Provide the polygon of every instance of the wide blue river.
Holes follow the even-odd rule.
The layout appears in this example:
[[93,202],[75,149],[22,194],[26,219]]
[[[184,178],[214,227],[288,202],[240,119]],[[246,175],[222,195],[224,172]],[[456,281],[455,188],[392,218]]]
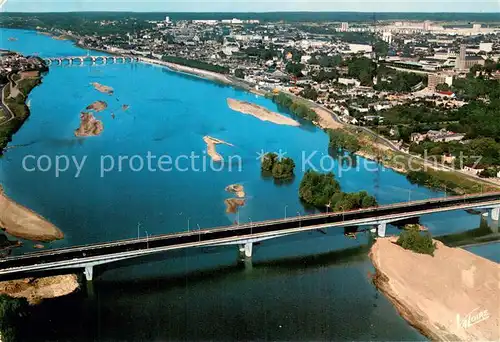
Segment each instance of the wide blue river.
[[[0,161],[0,181],[9,197],[45,216],[65,233],[65,238],[46,247],[60,247],[141,236],[217,226],[303,214],[308,213],[298,199],[298,186],[305,170],[312,167],[333,169],[344,191],[366,190],[382,204],[443,196],[428,189],[411,185],[403,175],[383,168],[358,157],[359,169],[342,172],[328,163],[328,136],[309,122],[298,128],[267,123],[231,110],[225,101],[230,98],[254,102],[276,112],[280,110],[270,100],[233,88],[147,64],[128,64],[53,66],[29,97],[31,117],[14,137],[9,150]],[[369,236],[361,234],[356,240],[346,238],[340,232],[309,233],[266,242],[254,249],[254,267],[244,267],[237,262],[236,247],[231,247],[161,256],[139,264],[135,262],[118,269],[112,267],[100,276],[93,289],[97,301],[82,300],[83,295],[53,303],[44,315],[48,339],[153,340],[173,339],[196,340],[266,339],[277,340],[422,340],[422,336],[402,320],[388,301],[375,290],[369,277],[372,267],[362,246],[367,246]],[[47,57],[85,55],[86,51],[67,41],[60,41],[29,31],[1,29],[1,48]],[[281,151],[297,162],[295,181],[279,185],[261,176],[258,154],[262,151]],[[436,235],[479,227],[479,217],[460,212],[425,217],[421,221]],[[98,137],[76,138],[73,131],[79,126],[79,114],[95,100],[106,101],[108,108],[95,116],[104,123],[104,132]],[[217,151],[233,161],[220,171],[211,169],[203,138],[207,135],[224,140],[235,146],[217,145]],[[232,196],[223,189],[234,182],[244,185],[248,200],[237,214],[226,214],[224,200]],[[178,157],[180,170],[165,172],[140,169],[140,160],[147,162],[147,155]],[[54,163],[68,157],[71,161],[67,171],[56,175]],[[114,88],[114,95],[102,94],[93,88],[92,81]],[[183,156],[198,155],[194,168]],[[70,314],[59,310],[68,304],[69,300],[74,307]],[[79,175],[73,160],[80,162],[86,158]],[[31,251],[33,243],[27,242],[20,252]],[[303,170],[302,163],[311,155],[315,155]],[[36,160],[44,171],[37,169]]]

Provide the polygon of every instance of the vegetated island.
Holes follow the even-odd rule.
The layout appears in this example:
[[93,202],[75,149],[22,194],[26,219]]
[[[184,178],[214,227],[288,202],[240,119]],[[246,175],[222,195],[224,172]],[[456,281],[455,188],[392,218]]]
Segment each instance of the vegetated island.
[[64,239],[64,234],[54,225],[41,216],[29,209],[18,204],[6,196],[0,187],[0,227],[9,234],[15,237],[33,241],[50,242],[56,240]]
[[94,82],[90,84],[97,90],[102,93],[109,94],[107,95],[111,95],[114,93],[114,89],[112,87],[106,86],[96,82]]
[[233,198],[231,199],[226,199],[225,201],[226,209],[226,213],[236,213],[238,210],[238,208],[245,205],[245,200],[241,198]]
[[226,192],[234,193],[238,198],[243,198],[245,197],[245,193],[243,185],[237,184],[234,184],[227,186],[225,189]]
[[207,146],[207,152],[214,162],[218,162],[223,161],[223,157],[216,151],[216,145],[220,144],[224,144],[230,146],[235,146],[231,144],[222,140],[208,136],[204,136],[203,139]]
[[395,242],[394,238],[379,238],[372,247],[370,256],[376,271],[374,278],[375,285],[389,298],[401,315],[411,324],[432,340],[461,341],[473,341],[478,340],[498,341],[500,337],[500,309],[498,305],[500,276],[500,265],[459,248],[450,248],[437,241],[431,246],[425,237],[421,237],[419,243],[410,242],[419,231],[403,232],[414,235],[403,244],[410,244],[421,249],[421,254],[403,248]]
[[255,104],[243,101],[228,98],[227,103],[230,108],[235,111],[253,116],[263,121],[268,121],[276,124],[283,125],[296,126],[300,126],[300,123],[286,116],[271,111],[265,108]]
[[80,117],[81,122],[79,128],[75,130],[74,135],[80,137],[97,136],[101,134],[104,128],[102,122],[94,117],[91,113],[87,113],[83,112]]
[[92,110],[96,112],[100,112],[104,110],[108,107],[107,103],[104,101],[96,101],[86,107],[86,110]]
[[124,104],[123,106],[122,104],[122,109],[123,111],[127,111],[130,107],[129,105]]
[[6,295],[15,298],[24,298],[32,305],[39,304],[42,300],[55,298],[67,295],[72,293],[79,289],[78,277],[75,275],[58,275],[60,276],[55,276],[39,278],[31,278],[7,281],[0,282],[0,294]]
[[346,211],[372,207],[377,206],[377,200],[365,191],[353,193],[347,193],[342,191],[339,183],[335,178],[333,173],[322,174],[309,169],[304,175],[299,187],[299,197],[303,202],[320,210],[325,211],[329,207],[332,212],[341,211]]
[[292,159],[287,157],[280,159],[276,153],[266,153],[262,159],[261,164],[261,171],[265,174],[272,175],[275,180],[290,180],[294,178],[294,173],[295,163]]

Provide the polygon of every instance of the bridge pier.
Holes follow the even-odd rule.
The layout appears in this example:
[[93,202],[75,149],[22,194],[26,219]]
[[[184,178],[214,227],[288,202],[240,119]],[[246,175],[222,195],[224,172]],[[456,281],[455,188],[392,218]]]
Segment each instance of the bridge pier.
[[91,282],[93,279],[93,266],[86,266],[84,270],[84,274],[86,278],[87,282]]
[[380,223],[377,227],[378,238],[379,237],[385,237],[386,235],[386,233],[387,223],[383,222],[385,223]]
[[490,214],[492,222],[491,223],[490,228],[493,233],[498,233],[499,231],[499,227],[500,211],[500,207],[496,208],[491,209],[491,213]]
[[491,219],[494,221],[499,221],[500,215],[500,207],[496,207],[498,208],[492,208],[491,211]]
[[247,243],[239,245],[239,250],[241,255],[248,259],[252,258],[253,252],[253,244],[254,243],[251,242]]

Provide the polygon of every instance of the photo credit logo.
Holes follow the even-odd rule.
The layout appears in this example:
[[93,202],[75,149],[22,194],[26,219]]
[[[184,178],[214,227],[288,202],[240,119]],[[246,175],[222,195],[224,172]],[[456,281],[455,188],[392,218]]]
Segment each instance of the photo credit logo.
[[458,313],[457,316],[457,324],[459,328],[467,329],[477,324],[490,318],[490,315],[488,310],[484,310],[480,311],[478,307],[466,315],[462,317]]

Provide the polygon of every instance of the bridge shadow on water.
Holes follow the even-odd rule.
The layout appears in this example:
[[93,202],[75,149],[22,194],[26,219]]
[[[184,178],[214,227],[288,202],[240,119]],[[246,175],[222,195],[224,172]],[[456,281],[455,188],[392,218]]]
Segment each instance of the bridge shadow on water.
[[[235,259],[234,264],[185,273],[142,279],[116,280],[98,280],[90,287],[93,292],[90,296],[84,282],[81,291],[65,297],[54,299],[33,307],[33,310],[27,319],[27,326],[31,327],[23,333],[23,340],[31,341],[50,340],[70,340],[77,341],[100,340],[101,334],[109,335],[108,329],[119,329],[119,327],[112,327],[102,326],[102,322],[111,316],[113,321],[120,313],[114,312],[113,305],[119,307],[126,303],[144,300],[145,308],[156,304],[150,302],[151,298],[169,298],[177,293],[184,293],[188,287],[194,291],[210,288],[216,284],[237,283],[251,279],[259,280],[268,279],[274,279],[283,274],[300,274],[306,267],[308,271],[333,266],[341,267],[353,262],[366,261],[370,245],[364,244],[360,246],[299,257],[289,257],[277,260],[254,262],[251,267],[243,261]],[[218,252],[213,248],[197,253],[186,253],[180,252],[172,253],[157,261],[174,258],[183,259],[198,255],[208,255]],[[131,265],[123,262],[117,270]],[[144,258],[141,263],[151,262],[151,258]],[[124,316],[124,321],[131,318]],[[170,305],[168,302],[161,305]]]

